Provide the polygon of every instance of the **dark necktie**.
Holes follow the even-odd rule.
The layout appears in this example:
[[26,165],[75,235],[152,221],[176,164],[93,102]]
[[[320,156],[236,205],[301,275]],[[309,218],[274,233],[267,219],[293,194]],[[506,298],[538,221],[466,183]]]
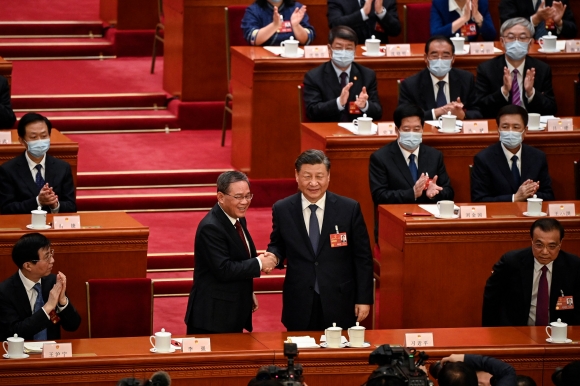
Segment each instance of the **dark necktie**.
[[238,221],[240,220],[236,220],[235,227],[245,247],[248,258],[251,257],[251,256],[248,245],[246,241],[242,227],[240,222]]
[[[316,212],[318,206],[312,203],[309,207],[311,212],[309,224],[309,237],[315,256],[317,253],[320,236],[320,231],[318,219]],[[316,293],[320,293],[317,278],[315,278],[315,285],[314,289]]]
[[513,73],[512,84],[511,92],[512,100],[512,104],[520,106],[522,105],[520,88],[518,82],[517,76],[519,72],[516,68],[511,72]]
[[515,154],[511,159],[512,161],[512,165],[511,169],[513,177],[514,182],[516,186],[516,189],[518,189],[520,185],[520,174],[519,169],[517,165],[518,158]]
[[[43,307],[44,303],[42,295],[41,287],[40,283],[36,283],[32,289],[36,290],[37,294],[36,300],[34,306],[34,310],[35,314],[38,311]],[[33,339],[39,341],[43,341],[47,340],[47,329],[45,329],[41,331],[34,335]]]
[[416,182],[418,179],[418,175],[417,166],[415,162],[415,156],[414,154],[410,154],[409,157],[409,169],[414,182]]
[[41,169],[42,169],[42,165],[41,164],[37,164],[35,167],[36,170],[37,168],[37,172],[35,182],[38,188],[40,189],[44,186],[45,182],[45,181],[42,176]]
[[437,106],[438,107],[446,106],[447,102],[444,91],[444,87],[446,83],[445,81],[440,81],[436,84],[438,85],[438,90],[436,102]]
[[548,268],[544,265],[541,269],[542,272],[540,278],[538,288],[537,300],[536,307],[536,326],[547,326],[549,322],[549,292],[548,287],[547,274]]
[[[341,121],[344,122],[350,122],[348,100],[347,103],[345,107],[341,112]],[[348,75],[345,71],[340,74],[340,80],[341,92],[344,87],[348,84]]]

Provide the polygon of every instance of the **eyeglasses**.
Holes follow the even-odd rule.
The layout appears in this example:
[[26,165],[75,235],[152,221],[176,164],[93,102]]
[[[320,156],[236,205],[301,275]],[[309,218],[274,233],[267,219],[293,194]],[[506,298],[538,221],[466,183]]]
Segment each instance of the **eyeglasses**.
[[552,252],[559,248],[561,244],[552,244],[544,245],[543,243],[537,242],[532,244],[534,249],[539,252],[543,251],[546,247],[549,252]]
[[511,34],[507,34],[509,35],[503,36],[504,41],[507,42],[512,42],[517,40],[518,41],[524,43],[529,43],[531,39],[531,37],[527,35],[523,34],[518,36]]
[[32,260],[29,261],[35,263],[41,261],[50,261],[51,257],[52,259],[54,255],[54,249],[49,249],[49,250],[42,259]]
[[254,195],[251,193],[248,194],[244,196],[240,195],[232,195],[225,193],[224,194],[229,196],[232,197],[238,201],[243,201],[244,199],[248,201],[250,201],[252,200]]

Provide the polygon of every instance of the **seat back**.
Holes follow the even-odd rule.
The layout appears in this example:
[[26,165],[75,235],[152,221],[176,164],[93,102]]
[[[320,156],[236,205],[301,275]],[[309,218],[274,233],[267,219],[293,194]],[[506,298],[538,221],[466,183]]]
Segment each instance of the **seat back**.
[[574,161],[574,176],[575,190],[575,194],[576,200],[580,200],[580,168],[579,161]]
[[152,335],[153,321],[153,286],[150,278],[127,278],[125,279],[92,279],[86,282],[86,287],[88,314],[89,338],[148,336]]
[[[404,10],[404,43],[425,43],[431,35],[430,30],[430,20],[431,2],[426,3],[419,3],[407,4],[403,6]],[[412,20],[412,28],[410,28],[409,21]]]
[[298,88],[298,99],[299,113],[299,117],[300,123],[305,123],[310,121],[306,115],[306,108],[304,100],[304,85],[302,84],[297,86]]
[[158,13],[159,23],[163,25],[164,25],[165,21],[164,17],[163,4],[163,0],[158,0]]
[[247,8],[247,5],[232,5],[225,8],[226,48],[227,70],[227,75],[228,83],[231,78],[230,57],[230,46],[240,46],[247,45],[247,42],[245,41],[241,27],[241,22]]

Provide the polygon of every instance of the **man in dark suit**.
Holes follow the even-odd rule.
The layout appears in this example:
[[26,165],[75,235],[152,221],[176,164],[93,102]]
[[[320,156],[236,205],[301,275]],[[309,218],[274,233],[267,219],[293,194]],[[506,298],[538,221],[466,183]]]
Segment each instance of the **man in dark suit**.
[[478,385],[490,385],[490,380],[493,376],[494,386],[516,386],[516,373],[514,368],[510,365],[500,360],[487,356],[468,354],[453,354],[449,356],[442,358],[440,371],[437,375],[437,381],[439,386]]
[[554,200],[546,157],[542,151],[522,143],[525,136],[528,119],[528,114],[521,106],[507,105],[500,110],[496,119],[498,126],[499,142],[481,151],[475,156],[471,178],[471,198],[473,202],[491,201],[524,202],[535,194],[544,200]]
[[344,26],[339,26],[329,30],[329,49],[332,60],[307,72],[304,79],[304,99],[307,117],[312,121],[331,122],[350,122],[354,119],[365,114],[377,122],[382,116],[382,108],[378,97],[376,76],[374,71],[353,62],[355,49],[357,42],[356,34],[351,28]]
[[552,85],[552,73],[550,67],[545,63],[527,55],[529,48],[533,41],[534,28],[528,19],[520,18],[513,18],[503,23],[500,29],[501,40],[506,54],[498,56],[482,63],[477,67],[476,86],[476,104],[479,108],[484,118],[493,119],[501,107],[510,104],[522,106],[530,113],[538,113],[542,115],[556,115],[557,107]]
[[18,272],[0,283],[0,341],[17,334],[26,340],[51,340],[60,339],[60,327],[68,331],[76,331],[80,324],[81,318],[74,307],[66,296],[66,276],[60,272],[56,275],[51,273],[54,262],[54,251],[51,247],[50,242],[44,235],[37,233],[31,233],[23,236],[17,241],[12,250],[12,259],[18,267]]
[[6,78],[0,75],[0,129],[7,128],[12,128],[16,120],[11,104],[10,89]]
[[361,44],[364,44],[366,39],[370,38],[374,35],[378,39],[385,44],[389,42],[389,36],[398,36],[401,31],[401,24],[398,17],[396,0],[328,0],[327,5],[328,5],[327,14],[329,28],[333,28],[339,26],[347,26],[353,29],[356,33]]
[[486,283],[484,294],[482,321],[482,326],[545,326],[558,319],[570,325],[580,325],[580,307],[568,308],[566,300],[570,298],[580,299],[580,257],[561,250],[564,228],[555,218],[543,218],[534,222],[530,231],[532,242],[531,247],[508,252],[494,265],[492,273]]
[[253,197],[247,176],[243,173],[236,171],[228,171],[219,176],[217,182],[217,202],[214,206],[198,225],[195,240],[195,259],[194,282],[189,298],[185,319],[188,334],[232,333],[252,330],[252,313],[258,309],[258,303],[253,291],[253,277],[260,277],[260,271],[269,272],[275,267],[277,260],[274,255],[257,255],[255,246],[246,226],[245,215]]
[[28,214],[40,205],[44,210],[54,213],[76,212],[76,196],[71,169],[68,163],[46,154],[50,146],[50,134],[52,126],[49,120],[40,114],[28,113],[21,118],[18,125],[19,142],[27,149],[23,154],[5,163],[0,166],[0,214]]
[[[534,39],[537,39],[548,34],[548,30],[562,39],[575,39],[577,32],[577,28],[570,4],[568,0],[555,1],[553,0],[501,0],[499,4],[499,12],[501,24],[509,19],[517,17],[522,17],[531,21],[535,29]],[[552,28],[547,29],[546,24],[547,19],[553,21]]]
[[359,203],[353,200],[327,191],[330,177],[330,162],[323,152],[318,150],[307,150],[298,157],[295,163],[295,176],[301,193],[297,193],[275,203],[273,207],[273,228],[268,249],[280,259],[279,268],[287,258],[287,267],[283,290],[283,301],[282,322],[289,331],[322,330],[335,324],[345,329],[351,327],[368,316],[373,299],[373,265],[368,234]]
[[427,68],[404,80],[400,85],[399,104],[413,104],[423,108],[425,120],[436,120],[442,115],[450,113],[460,119],[480,119],[481,115],[475,104],[475,78],[470,72],[452,67],[455,50],[453,43],[448,37],[439,35],[430,37],[425,46],[425,53],[424,58]]

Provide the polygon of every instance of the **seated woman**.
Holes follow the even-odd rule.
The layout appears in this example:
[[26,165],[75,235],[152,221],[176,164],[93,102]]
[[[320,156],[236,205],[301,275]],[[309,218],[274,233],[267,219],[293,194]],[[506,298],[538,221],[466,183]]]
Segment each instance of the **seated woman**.
[[480,34],[484,41],[494,41],[496,37],[496,31],[488,7],[488,0],[433,0],[431,10],[430,27],[431,35],[443,35],[449,37],[453,37],[458,33],[466,38],[470,41],[475,41]]
[[256,0],[253,4],[248,7],[243,18],[241,27],[246,41],[251,45],[271,45],[278,46],[283,41],[288,39],[292,36],[303,45],[310,44],[315,37],[314,29],[309,23],[309,19],[306,13],[306,6],[292,0]]

